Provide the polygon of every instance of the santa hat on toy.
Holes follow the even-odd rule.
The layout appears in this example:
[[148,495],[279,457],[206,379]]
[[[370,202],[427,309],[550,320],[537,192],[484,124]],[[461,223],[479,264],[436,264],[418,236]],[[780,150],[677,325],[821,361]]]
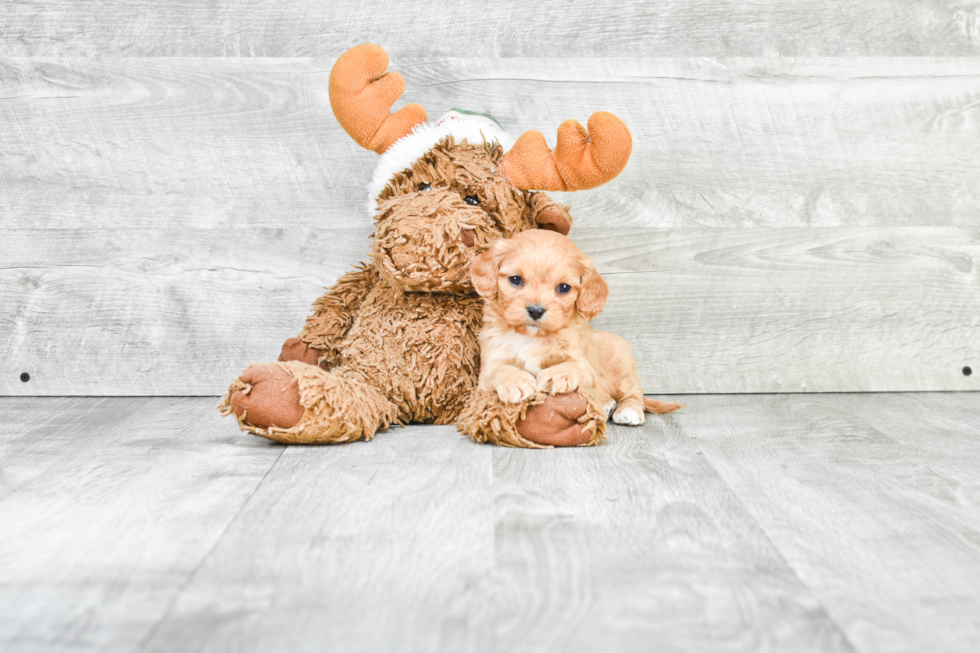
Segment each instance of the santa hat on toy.
[[498,142],[506,151],[513,146],[513,140],[489,114],[480,114],[459,109],[453,109],[443,115],[436,123],[422,122],[415,126],[409,134],[400,138],[383,152],[368,187],[368,209],[371,214],[375,212],[377,198],[394,175],[411,167],[415,161],[419,159],[447,136],[452,136],[457,144],[465,139],[471,144]]
[[559,126],[556,149],[551,151],[540,131],[527,131],[514,141],[490,115],[452,109],[433,124],[428,122],[425,109],[419,104],[409,104],[392,114],[389,110],[405,89],[405,80],[398,72],[387,72],[389,59],[386,52],[377,45],[363,44],[348,50],[337,60],[330,74],[329,91],[331,105],[338,122],[357,143],[382,155],[369,187],[369,213],[375,213],[377,198],[393,175],[407,169],[447,136],[451,135],[457,143],[466,139],[470,144],[498,141],[506,152],[501,163],[501,172],[512,186],[525,190],[570,191],[594,188],[611,180],[622,171],[631,154],[632,138],[625,124],[610,112],[596,112],[590,117],[587,129],[574,120],[567,120]]

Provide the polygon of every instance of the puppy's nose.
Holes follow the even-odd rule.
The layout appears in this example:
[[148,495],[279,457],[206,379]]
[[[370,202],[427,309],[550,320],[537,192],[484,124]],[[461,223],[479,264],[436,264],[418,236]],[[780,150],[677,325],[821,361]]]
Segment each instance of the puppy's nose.
[[547,309],[539,305],[532,304],[527,306],[526,310],[529,316],[535,321],[539,319],[543,316]]

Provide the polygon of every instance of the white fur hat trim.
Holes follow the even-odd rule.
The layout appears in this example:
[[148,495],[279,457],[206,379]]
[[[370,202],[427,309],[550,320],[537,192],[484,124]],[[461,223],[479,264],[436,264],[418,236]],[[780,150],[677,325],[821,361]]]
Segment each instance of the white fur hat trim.
[[451,110],[434,123],[427,122],[417,125],[412,132],[393,143],[381,156],[368,188],[368,212],[373,216],[377,209],[377,198],[394,175],[410,168],[414,162],[424,155],[446,136],[452,135],[457,143],[465,139],[470,143],[498,142],[506,151],[514,144],[512,138],[491,118],[481,115]]

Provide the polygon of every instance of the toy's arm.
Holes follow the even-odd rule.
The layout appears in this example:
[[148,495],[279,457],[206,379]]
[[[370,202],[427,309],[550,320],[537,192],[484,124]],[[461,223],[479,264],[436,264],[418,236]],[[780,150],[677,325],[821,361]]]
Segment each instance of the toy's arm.
[[559,204],[542,192],[530,192],[530,205],[533,221],[541,228],[553,230],[567,236],[572,224],[572,217],[569,211],[569,207],[563,206]]
[[340,363],[339,344],[353,324],[354,315],[370,289],[378,281],[378,272],[373,268],[360,263],[358,268],[343,275],[324,295],[314,302],[313,310],[298,338],[289,339],[284,345],[280,360],[301,360],[328,369]]

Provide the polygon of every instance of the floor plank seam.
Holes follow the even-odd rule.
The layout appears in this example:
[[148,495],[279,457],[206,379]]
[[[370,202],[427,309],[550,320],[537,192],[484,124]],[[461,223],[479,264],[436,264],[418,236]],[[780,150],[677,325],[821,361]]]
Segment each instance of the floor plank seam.
[[244,510],[278,464],[284,454],[290,447],[285,445],[273,463],[248,495],[207,552],[198,563],[181,586],[174,594],[161,617],[135,650],[139,653],[144,651],[160,628],[171,614],[179,598],[187,589],[224,539],[231,528],[237,521]]
[[778,557],[820,608],[823,615],[834,627],[846,645],[853,651],[861,653],[862,649],[855,645],[839,622],[831,615],[825,603],[801,577],[798,572],[781,551],[761,524],[749,510],[742,498],[728,482],[712,462],[699,443],[697,438],[689,436],[686,430],[681,424],[675,423],[682,435],[693,443],[703,460],[731,494],[748,519],[755,525]]

